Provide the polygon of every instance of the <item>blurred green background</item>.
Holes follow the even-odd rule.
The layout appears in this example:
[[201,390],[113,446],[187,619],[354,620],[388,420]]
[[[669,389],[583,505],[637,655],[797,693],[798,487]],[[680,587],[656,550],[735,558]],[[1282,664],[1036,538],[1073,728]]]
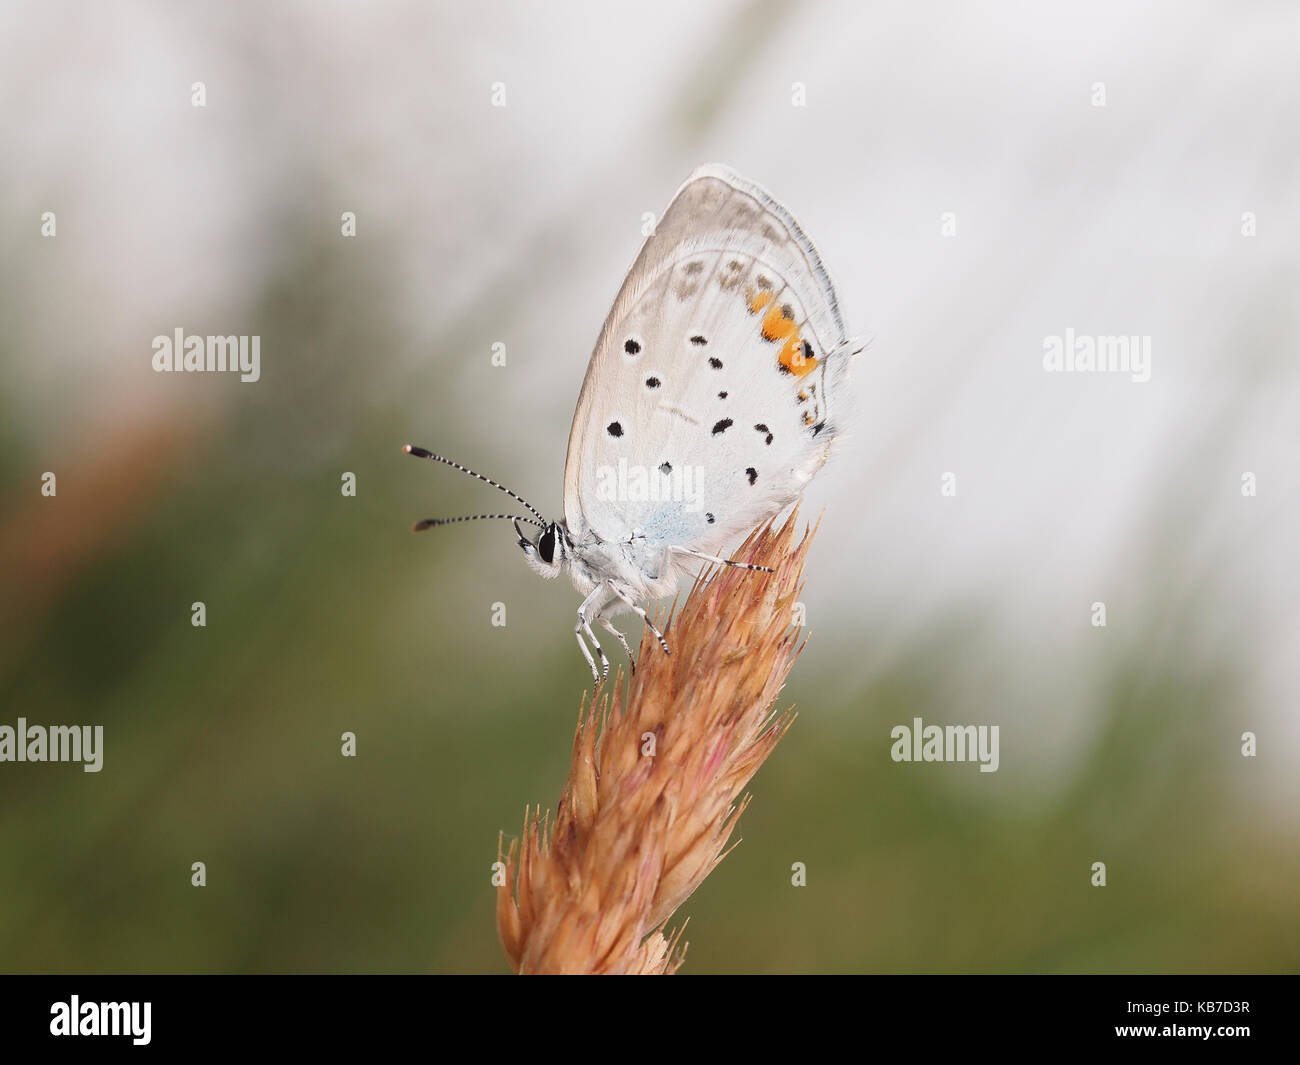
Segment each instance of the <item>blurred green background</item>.
[[[1300,967],[1296,666],[1300,637],[1296,200],[1297,12],[1279,4],[1209,7],[1189,21],[1180,6],[809,4],[279,4],[5,3],[0,27],[0,321],[0,724],[103,724],[105,767],[0,763],[0,969],[12,972],[503,972],[490,878],[499,832],[517,833],[528,802],[555,808],[587,673],[570,635],[577,594],[528,573],[505,526],[409,533],[414,519],[499,509],[495,492],[399,453],[412,441],[500,478],[557,518],[568,421],[600,322],[641,240],[640,225],[698,162],[725,161],[787,201],[823,250],[851,324],[874,341],[858,364],[853,434],[812,488],[806,513],[825,517],[806,572],[810,645],[784,694],[801,716],[754,783],[738,847],[676,918],[691,917],[686,972],[1277,972]],[[1066,329],[1153,337],[1152,381],[1043,374],[1042,338]],[[1001,726],[1001,768],[892,763],[889,731],[914,719]],[[261,336],[261,381],[151,371],[152,337],[185,331]],[[340,758],[341,732],[357,733],[357,758]],[[191,862],[207,863],[207,887],[190,887]],[[1089,624],[1092,602],[1107,602],[1107,628]],[[340,236],[341,212],[357,213],[357,237]],[[1258,475],[1258,497],[1241,496],[1241,472]],[[1258,734],[1258,757],[1241,757],[1244,730]],[[792,862],[807,863],[807,887],[790,886]],[[1241,236],[1243,211],[1259,215],[1258,236]],[[943,472],[957,473],[957,498],[939,494]]]

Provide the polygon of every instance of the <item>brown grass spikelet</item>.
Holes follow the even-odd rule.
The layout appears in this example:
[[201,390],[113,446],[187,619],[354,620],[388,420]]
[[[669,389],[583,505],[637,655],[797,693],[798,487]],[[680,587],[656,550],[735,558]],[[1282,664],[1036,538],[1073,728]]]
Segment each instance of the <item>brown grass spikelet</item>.
[[732,558],[774,568],[772,575],[730,567],[701,574],[667,632],[672,654],[665,657],[648,631],[643,634],[637,669],[623,699],[620,678],[580,711],[569,774],[553,822],[538,809],[526,809],[523,834],[505,853],[506,874],[497,896],[497,927],[509,961],[516,973],[659,974],[675,972],[685,956],[679,933],[665,935],[664,925],[723,858],[747,799],[740,794],[792,723],[793,711],[775,712],[772,708],[802,645],[790,622],[813,529],[795,543],[797,507],[778,529],[771,522],[752,533]]

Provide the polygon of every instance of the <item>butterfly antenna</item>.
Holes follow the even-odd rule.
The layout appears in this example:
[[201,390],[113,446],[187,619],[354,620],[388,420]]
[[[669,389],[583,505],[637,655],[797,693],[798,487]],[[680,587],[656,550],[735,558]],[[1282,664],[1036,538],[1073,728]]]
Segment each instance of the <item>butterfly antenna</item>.
[[454,523],[477,520],[504,519],[516,521],[524,521],[545,528],[541,523],[525,516],[502,514],[481,514],[476,515],[446,518],[435,518],[425,519],[413,525],[413,531],[418,532],[431,528]]
[[403,450],[407,453],[419,458],[429,459],[440,462],[482,481],[502,491],[520,503],[538,519],[532,522],[546,528],[545,519],[540,512],[520,496],[503,485],[445,457],[433,453],[423,448],[411,445],[404,445]]

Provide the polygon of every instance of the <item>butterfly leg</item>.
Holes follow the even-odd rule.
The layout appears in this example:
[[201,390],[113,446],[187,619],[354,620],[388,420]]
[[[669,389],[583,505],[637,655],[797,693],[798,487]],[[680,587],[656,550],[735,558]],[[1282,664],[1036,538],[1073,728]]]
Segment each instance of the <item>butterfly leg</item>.
[[608,618],[602,616],[596,619],[599,624],[618,639],[628,657],[633,675],[635,674],[635,663],[629,646],[625,637],[620,630],[616,628]]
[[580,630],[582,624],[580,623],[575,632],[578,644],[593,674],[593,687],[599,684],[599,674],[593,657],[584,640]]
[[685,547],[671,546],[667,550],[712,563],[754,571],[769,572],[774,572],[773,568],[725,559],[700,552]]
[[649,618],[645,610],[637,604],[633,598],[611,580],[608,584],[614,595],[638,615],[650,629],[657,639],[663,651],[666,655],[671,653],[663,635]]
[[[597,586],[584,600],[578,610],[578,620],[575,626],[575,635],[581,650],[593,673],[593,687],[598,688],[601,679],[608,674],[610,665],[593,632],[590,622],[592,617],[599,619],[604,606],[608,604],[608,595],[603,586]],[[603,672],[598,671],[592,654],[584,640],[584,633],[602,662]]]

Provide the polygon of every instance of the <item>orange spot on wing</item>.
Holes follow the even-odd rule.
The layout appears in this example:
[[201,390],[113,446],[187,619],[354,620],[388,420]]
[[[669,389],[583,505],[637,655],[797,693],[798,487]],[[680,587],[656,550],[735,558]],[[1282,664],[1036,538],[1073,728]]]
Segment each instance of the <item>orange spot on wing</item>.
[[785,317],[780,308],[772,307],[765,315],[762,326],[762,334],[765,340],[773,341],[786,338],[797,334],[797,327],[793,321]]
[[763,338],[771,342],[785,340],[778,357],[778,363],[797,376],[802,376],[810,372],[817,364],[818,359],[807,356],[804,351],[804,343],[795,322],[786,316],[781,307],[771,306],[774,296],[770,290],[760,290],[750,298],[749,309],[751,314],[756,314],[766,308],[761,330]]
[[796,333],[788,339],[777,360],[796,376],[802,376],[812,371],[817,364],[818,360],[805,354],[803,339]]
[[777,308],[772,308],[764,319],[763,328],[763,335],[766,340],[774,341],[784,338],[785,342],[778,356],[778,363],[797,376],[802,376],[810,372],[816,366],[817,360],[806,355],[803,340],[794,322],[784,317]]

